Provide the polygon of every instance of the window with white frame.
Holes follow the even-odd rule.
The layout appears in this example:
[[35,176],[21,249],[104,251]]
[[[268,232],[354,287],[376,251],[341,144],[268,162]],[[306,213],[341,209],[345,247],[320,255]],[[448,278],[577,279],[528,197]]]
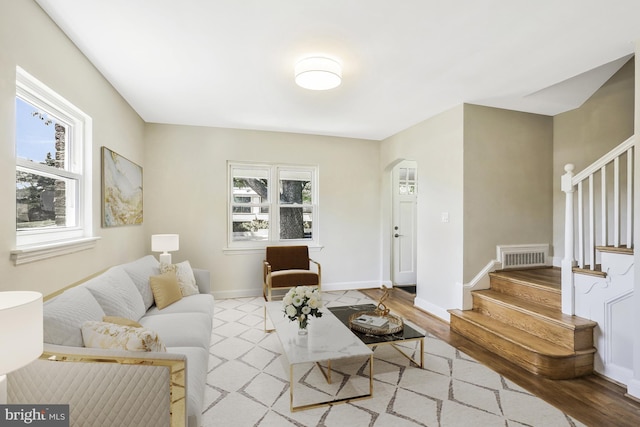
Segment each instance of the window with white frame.
[[303,166],[268,164],[229,163],[229,247],[261,247],[271,244],[298,242],[313,245],[318,243],[318,203],[317,166]]
[[16,122],[15,133],[16,155],[16,248],[20,248],[47,243],[57,243],[74,241],[91,236],[91,119],[81,111],[23,70],[18,67],[16,74]]

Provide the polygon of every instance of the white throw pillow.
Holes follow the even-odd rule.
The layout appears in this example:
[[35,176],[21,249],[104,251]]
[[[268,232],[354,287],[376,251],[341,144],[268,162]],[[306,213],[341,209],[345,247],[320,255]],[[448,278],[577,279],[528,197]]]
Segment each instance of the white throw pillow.
[[165,352],[166,348],[159,338],[156,332],[145,328],[120,325],[113,323],[94,321],[87,321],[82,326],[82,336],[84,341],[85,347],[105,349],[113,349],[133,351],[144,351]]
[[80,286],[69,289],[51,300],[44,303],[43,310],[43,334],[44,342],[52,344],[82,347],[83,343],[81,328],[84,322],[91,320],[100,321],[105,315],[104,311],[88,289],[84,286]]
[[148,255],[135,261],[122,265],[122,267],[131,278],[142,296],[146,311],[153,305],[154,301],[153,295],[149,283],[149,276],[159,275],[159,261],[152,255]]
[[160,263],[160,270],[162,274],[171,271],[175,272],[179,283],[182,296],[188,296],[198,294],[199,291],[192,268],[188,260],[177,264]]
[[143,299],[138,289],[132,280],[122,267],[117,266],[111,268],[98,276],[88,281],[85,285],[93,295],[103,309],[106,315],[126,318],[136,320],[140,319],[146,311]]

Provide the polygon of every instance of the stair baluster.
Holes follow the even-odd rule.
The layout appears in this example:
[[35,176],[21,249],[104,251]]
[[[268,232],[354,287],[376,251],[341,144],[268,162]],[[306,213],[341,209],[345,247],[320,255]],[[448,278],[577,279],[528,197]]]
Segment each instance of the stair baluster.
[[[633,248],[633,149],[636,139],[632,136],[628,139],[579,173],[574,174],[574,164],[567,164],[561,183],[562,190],[565,194],[565,242],[564,257],[562,261],[562,313],[573,315],[575,311],[575,301],[573,275],[574,267],[598,272],[598,264],[596,247],[611,245],[616,248],[624,247]],[[621,182],[626,182],[626,199],[625,222],[622,221],[621,205],[622,197]],[[612,164],[613,191],[611,195],[607,182],[608,165]],[[583,195],[584,186],[588,186],[587,206],[585,207]],[[621,171],[620,160],[626,156],[626,170]],[[601,182],[598,195],[595,180],[599,173]],[[626,229],[625,238],[623,242],[621,227],[624,223]],[[588,216],[588,228],[585,230],[585,209]],[[600,209],[596,210],[596,197],[600,198]],[[577,188],[577,204],[574,198]],[[577,264],[574,256],[577,252],[578,258]],[[600,237],[600,242],[595,241]],[[597,216],[600,220],[598,225]]]

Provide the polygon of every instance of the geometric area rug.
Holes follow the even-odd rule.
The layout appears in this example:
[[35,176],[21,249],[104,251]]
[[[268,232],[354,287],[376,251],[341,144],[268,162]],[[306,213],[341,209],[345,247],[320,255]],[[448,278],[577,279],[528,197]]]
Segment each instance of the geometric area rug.
[[[374,350],[373,398],[296,412],[289,411],[289,380],[277,334],[264,332],[263,313],[264,299],[260,297],[216,300],[202,427],[226,426],[243,427],[325,426],[330,427],[476,426],[514,427],[518,426],[581,427],[581,423],[432,335],[426,334],[424,346],[424,369],[419,368],[388,345],[380,346]],[[295,395],[321,401],[328,394],[341,392],[364,383],[368,393],[368,359],[332,366],[332,385],[328,385],[316,365],[294,365]],[[346,305],[376,303],[357,291],[334,291],[321,294],[326,307]],[[409,342],[403,350],[418,361],[419,342]],[[313,327],[313,318],[308,325]]]

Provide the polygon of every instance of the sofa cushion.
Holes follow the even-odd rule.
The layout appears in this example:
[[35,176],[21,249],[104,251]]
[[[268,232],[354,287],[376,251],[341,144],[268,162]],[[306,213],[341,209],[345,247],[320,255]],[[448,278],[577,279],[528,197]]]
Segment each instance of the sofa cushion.
[[84,346],[81,330],[82,324],[87,321],[101,321],[105,314],[101,306],[86,287],[82,286],[78,286],[64,292],[53,299],[44,303],[43,308],[43,334],[44,342],[52,344],[65,345],[80,347]]
[[174,313],[190,313],[197,312],[204,313],[211,317],[213,316],[214,308],[214,297],[210,294],[198,294],[185,297],[161,310],[154,306],[149,309],[145,315],[146,316],[150,316],[159,314]]
[[85,285],[91,292],[103,309],[106,315],[126,318],[136,320],[143,316],[146,310],[141,294],[127,273],[121,267],[116,266],[99,275],[89,280]]
[[212,324],[212,318],[206,314],[202,313],[165,313],[156,315],[145,316],[139,320],[143,327],[156,331],[163,342],[167,347],[173,346],[186,347],[201,347],[208,351],[211,334]]
[[123,268],[131,278],[142,296],[146,309],[152,306],[154,302],[153,295],[149,283],[149,277],[156,275],[160,273],[158,260],[152,255],[148,255],[135,261],[122,265]]
[[176,275],[174,271],[168,271],[168,272],[155,276],[151,276],[149,279],[150,286],[153,294],[156,307],[161,310],[179,300],[183,297],[182,296]]
[[113,323],[94,321],[88,321],[83,324],[81,329],[85,347],[93,348],[135,351],[166,351],[166,348],[159,338],[157,332],[144,328],[120,325]]
[[187,296],[193,295],[199,293],[199,289],[196,284],[196,280],[191,266],[188,260],[177,264],[160,263],[160,269],[161,273],[165,273],[171,271],[175,272],[180,288],[182,295]]
[[136,321],[130,319],[114,316],[104,316],[102,320],[103,322],[112,323],[125,326],[140,327],[142,327],[142,325]]

